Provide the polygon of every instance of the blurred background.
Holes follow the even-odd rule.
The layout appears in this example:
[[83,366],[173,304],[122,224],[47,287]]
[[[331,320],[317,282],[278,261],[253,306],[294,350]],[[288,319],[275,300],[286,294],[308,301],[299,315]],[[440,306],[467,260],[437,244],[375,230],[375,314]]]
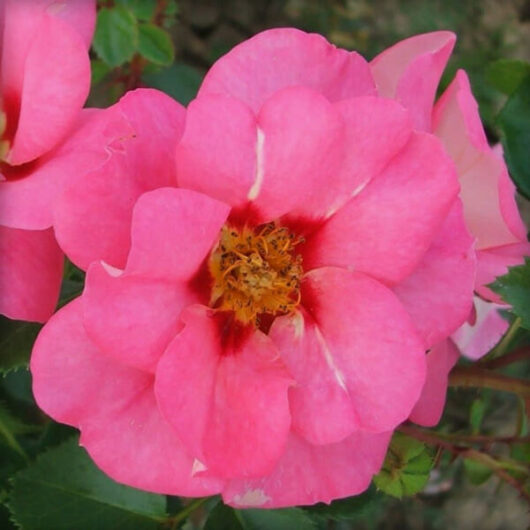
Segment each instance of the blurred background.
[[[509,89],[499,84],[499,59],[530,60],[530,0],[431,0],[334,0],[330,1],[292,0],[232,0],[218,1],[196,0],[117,0],[99,2],[99,7],[117,16],[103,23],[99,20],[93,51],[93,88],[88,105],[107,106],[117,100],[127,90],[142,86],[158,87],[185,105],[193,98],[205,73],[214,61],[242,41],[267,28],[289,26],[322,34],[339,47],[357,51],[369,59],[396,42],[414,34],[443,29],[453,30],[458,36],[457,45],[441,83],[440,91],[448,84],[459,67],[468,71],[490,142],[497,142],[500,137],[495,118],[506,101]],[[528,527],[528,507],[515,491],[479,466],[464,466],[461,461],[451,465],[447,454],[439,462],[424,492],[413,498],[398,500],[369,491],[356,521],[329,520],[326,524],[329,529],[389,530],[406,529],[443,529],[520,530]],[[477,432],[511,436],[524,420],[524,405],[512,395],[482,390],[451,390],[440,430],[450,432]],[[490,448],[529,463],[529,447]],[[529,367],[514,363],[509,369],[512,375],[529,375]],[[132,24],[140,25],[139,46],[132,46]],[[108,48],[109,34],[122,39],[121,47]],[[147,25],[156,26],[165,32],[167,41],[155,31],[149,33]],[[521,199],[521,205],[528,221],[527,202]],[[514,338],[514,344],[529,337],[520,335]]]

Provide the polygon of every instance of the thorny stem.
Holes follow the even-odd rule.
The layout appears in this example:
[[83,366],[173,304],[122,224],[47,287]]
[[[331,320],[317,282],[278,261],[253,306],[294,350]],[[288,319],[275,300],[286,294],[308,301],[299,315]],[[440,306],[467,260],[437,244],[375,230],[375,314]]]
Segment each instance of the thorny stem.
[[210,497],[205,497],[203,498],[199,498],[194,500],[187,505],[178,513],[174,516],[168,519],[169,526],[170,530],[176,530],[179,523],[183,521],[192,513],[205,503]]
[[[500,478],[516,489],[526,500],[530,502],[530,494],[521,483],[506,471],[506,468],[512,469],[524,472],[528,474],[528,469],[515,462],[508,461],[504,462],[496,459],[490,455],[469,447],[458,445],[449,441],[447,436],[408,425],[402,425],[398,430],[403,433],[420,441],[428,444],[437,446],[449,451],[454,455],[462,458],[479,462],[488,468]],[[519,439],[523,441],[528,439],[528,437]]]
[[479,364],[482,368],[495,369],[501,368],[510,364],[518,362],[526,359],[530,360],[530,347],[523,347],[518,349],[517,349],[510,353],[493,359],[487,360]]
[[449,385],[459,387],[487,388],[507,392],[515,393],[526,399],[530,398],[530,382],[523,379],[512,377],[497,373],[478,367],[462,367],[458,366],[452,371],[449,377]]

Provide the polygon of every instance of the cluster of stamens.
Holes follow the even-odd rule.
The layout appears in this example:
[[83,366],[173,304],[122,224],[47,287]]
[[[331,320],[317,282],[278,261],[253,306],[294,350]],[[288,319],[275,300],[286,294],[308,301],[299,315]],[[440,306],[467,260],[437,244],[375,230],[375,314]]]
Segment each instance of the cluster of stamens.
[[296,236],[285,227],[279,227],[273,222],[254,229],[245,226],[239,229],[226,225],[222,228],[219,243],[210,256],[209,267],[213,280],[213,285],[210,302],[211,306],[222,310],[233,311],[237,320],[245,324],[252,323],[259,326],[258,315],[267,314],[275,316],[292,312],[300,302],[300,284],[303,272],[301,256],[294,253],[295,246],[302,242],[302,238]]

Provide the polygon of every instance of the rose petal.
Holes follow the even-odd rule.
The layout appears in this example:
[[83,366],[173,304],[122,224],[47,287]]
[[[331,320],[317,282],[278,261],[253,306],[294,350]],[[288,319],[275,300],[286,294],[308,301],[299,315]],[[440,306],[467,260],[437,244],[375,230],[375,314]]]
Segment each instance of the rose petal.
[[507,306],[484,301],[480,297],[475,297],[474,302],[475,318],[473,323],[467,322],[452,334],[452,339],[460,351],[462,355],[472,360],[478,360],[490,351],[499,341],[509,327],[509,322],[499,314],[499,310],[508,308]]
[[211,94],[225,94],[236,98],[244,102],[257,112],[265,100],[277,91],[292,86],[304,86],[320,92],[331,102],[357,96],[374,94],[375,89],[368,65],[364,59],[356,53],[338,49],[321,36],[316,34],[309,34],[293,28],[280,28],[262,32],[252,38],[237,46],[215,63],[206,76],[199,91],[199,97]]
[[[455,162],[458,171],[461,188],[461,197],[464,204],[464,212],[467,224],[471,232],[477,239],[477,249],[484,249],[519,242],[521,238],[525,240],[525,235],[518,226],[517,233],[513,233],[504,218],[503,208],[509,217],[511,226],[515,225],[514,218],[518,215],[512,192],[511,203],[508,198],[509,188],[506,184],[507,173],[503,161],[492,152],[488,145],[478,112],[478,106],[471,92],[468,78],[464,71],[460,70],[451,84],[437,103],[433,115],[433,126],[435,133],[443,142],[445,147]],[[501,189],[503,199],[501,204],[500,195]]]
[[85,270],[91,262],[101,259],[116,267],[123,268],[130,248],[130,231],[133,207],[141,193],[160,187],[176,185],[175,165],[175,146],[182,132],[184,121],[184,108],[164,94],[146,88],[127,93],[116,105],[102,112],[98,118],[101,128],[105,130],[108,138],[105,152],[112,155],[104,165],[99,165],[93,172],[78,174],[57,201],[54,224],[61,247],[72,261]]
[[257,476],[270,472],[283,452],[290,425],[287,389],[291,382],[274,346],[268,337],[258,331],[252,331],[245,339],[223,347],[223,331],[214,312],[201,306],[196,306],[183,313],[184,329],[168,348],[157,368],[155,390],[162,413],[172,425],[190,453],[195,455],[212,472],[224,477],[238,477]]
[[397,283],[413,271],[431,243],[432,239],[449,210],[458,192],[458,184],[452,163],[443,150],[439,141],[430,135],[415,132],[404,150],[394,157],[386,169],[324,224],[322,228],[311,237],[304,250],[304,265],[306,270],[322,266],[342,266],[364,272],[389,284]]
[[163,351],[179,330],[179,315],[183,308],[197,301],[196,297],[185,284],[125,274],[119,276],[119,271],[111,270],[100,262],[95,262],[90,266],[87,275],[83,301],[84,322],[88,336],[106,353],[125,364],[147,371],[153,371]]
[[476,270],[474,239],[469,235],[464,222],[461,202],[457,200],[419,265],[411,275],[394,287],[394,291],[409,313],[428,347],[441,341],[455,331],[466,319],[471,309]]
[[415,423],[427,427],[432,427],[438,424],[443,412],[448,384],[448,375],[450,371],[456,363],[459,357],[459,353],[453,342],[448,339],[434,346],[427,355],[427,372],[425,384],[419,399],[412,411],[409,419]]
[[204,259],[215,245],[230,209],[227,205],[201,194],[189,190],[169,188],[162,188],[143,194],[134,207],[132,226],[132,244],[126,267],[127,272],[146,275],[152,279],[164,279],[168,281],[182,281],[190,279],[197,271]]
[[296,505],[309,505],[318,502],[328,503],[335,499],[359,494],[368,488],[373,475],[379,471],[385,456],[391,433],[372,434],[358,433],[339,443],[320,446],[313,445],[294,435],[290,436],[285,452],[273,472],[266,476],[254,479],[237,479],[229,482],[223,493],[224,502],[237,508],[277,508]]
[[36,231],[19,230],[0,226],[0,312],[8,317],[13,319],[45,322],[52,314],[58,301],[63,269],[63,255],[56,242],[52,230]]
[[371,61],[370,65],[379,93],[383,96],[397,99],[402,104],[410,111],[415,126],[418,130],[431,131],[431,111],[439,81],[448,59],[453,49],[456,38],[454,34],[448,31],[439,31],[415,36],[404,40],[385,50]]
[[[320,352],[333,376],[319,381],[297,365],[306,361],[304,346],[313,347],[314,341],[310,338],[302,342],[306,329],[296,329],[297,322],[291,317],[291,343],[286,342],[281,351],[287,365],[298,384],[291,391],[293,395],[298,391],[308,401],[304,409],[308,417],[294,421],[294,425],[303,426],[305,434],[311,432],[312,440],[324,441],[331,428],[318,430],[325,420],[314,416],[322,413],[322,408],[317,409],[310,406],[319,402],[308,395],[313,392],[326,392],[332,395],[338,391],[332,387],[339,385],[349,396],[360,428],[373,432],[383,432],[391,429],[407,418],[421,391],[425,375],[424,347],[406,311],[391,291],[378,282],[362,274],[330,267],[313,270],[305,276],[302,286],[302,304],[318,327],[321,337],[316,337],[320,345]],[[333,422],[335,411],[331,410],[329,418]],[[310,328],[307,333],[315,333],[315,329]],[[293,417],[298,412],[293,406]],[[335,400],[332,404],[343,404]]]

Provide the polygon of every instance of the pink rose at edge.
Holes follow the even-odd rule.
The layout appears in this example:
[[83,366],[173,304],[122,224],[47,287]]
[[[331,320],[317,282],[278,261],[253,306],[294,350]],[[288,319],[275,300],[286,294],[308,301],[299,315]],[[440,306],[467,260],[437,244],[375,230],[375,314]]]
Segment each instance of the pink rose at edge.
[[[515,187],[510,178],[500,150],[489,147],[466,73],[462,69],[435,104],[434,100],[440,77],[455,43],[455,36],[451,32],[439,31],[409,38],[384,51],[371,62],[371,68],[380,94],[397,99],[410,110],[418,129],[431,131],[440,138],[456,166],[461,187],[461,197],[467,226],[476,240],[477,271],[474,289],[483,300],[476,298],[475,310],[479,315],[477,323],[466,323],[454,333],[453,340],[439,342],[428,355],[427,380],[421,397],[411,416],[411,420],[428,427],[437,424],[442,414],[447,386],[448,373],[456,362],[454,341],[465,357],[477,360],[489,351],[506,331],[508,324],[498,313],[502,299],[487,287],[496,277],[505,274],[508,266],[522,264],[524,256],[530,255],[530,245],[526,239],[526,232],[515,201]],[[415,304],[408,306],[413,314],[420,308]]]
[[62,275],[63,258],[51,228],[51,203],[61,182],[72,168],[61,167],[61,160],[54,160],[54,150],[79,121],[79,114],[90,87],[90,65],[87,53],[95,23],[95,2],[91,0],[73,0],[67,3],[50,0],[3,0],[0,6],[0,312],[10,318],[43,322],[51,315],[57,302]]
[[[81,429],[81,441],[96,463],[115,480],[150,491],[188,496],[222,493],[225,502],[238,507],[276,507],[325,501],[362,492],[381,466],[392,430],[409,416],[424,385],[427,345],[459,326],[470,311],[474,266],[470,239],[464,226],[454,166],[434,135],[414,131],[409,115],[399,103],[377,97],[368,65],[359,55],[334,48],[321,37],[287,29],[264,32],[235,48],[210,69],[197,99],[190,104],[177,152],[177,185],[169,182],[136,198],[137,186],[126,205],[116,198],[111,179],[104,189],[100,171],[112,170],[120,186],[154,174],[148,167],[158,161],[141,150],[115,154],[97,171],[95,188],[78,179],[65,193],[64,205],[58,208],[57,229],[83,265],[89,264],[84,294],[52,317],[37,339],[31,362],[36,401],[52,417]],[[401,296],[413,300],[423,288],[427,271],[433,271],[433,281],[446,278],[448,265],[460,281],[439,292],[446,297],[436,318],[426,319],[420,333],[394,291],[402,286]],[[88,224],[99,214],[118,221],[119,231],[110,226],[112,249],[78,230],[79,216],[67,208],[73,192]],[[127,161],[132,155],[143,170],[139,175]],[[137,112],[138,122],[148,118],[148,109]],[[95,261],[102,250],[111,262]],[[97,204],[103,188],[108,200]],[[460,237],[446,237],[452,227]]]

